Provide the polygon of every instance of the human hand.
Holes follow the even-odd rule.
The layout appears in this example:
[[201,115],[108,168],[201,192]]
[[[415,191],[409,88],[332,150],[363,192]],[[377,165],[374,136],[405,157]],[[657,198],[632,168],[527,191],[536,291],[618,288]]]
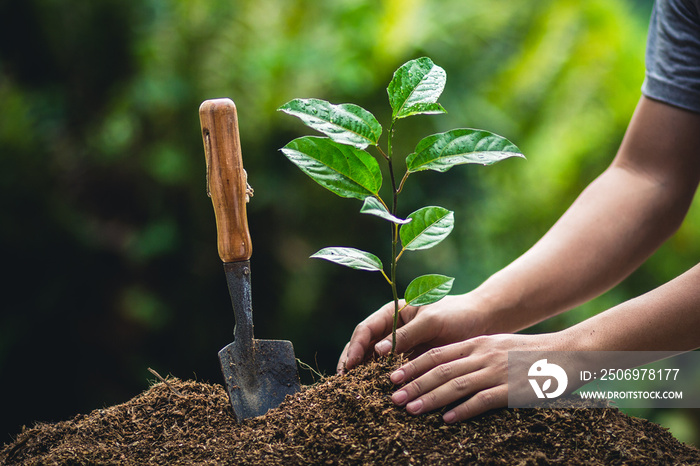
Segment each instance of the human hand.
[[[433,304],[419,307],[408,306],[401,311],[398,319],[396,353],[410,353],[412,358],[436,346],[441,346],[481,334],[481,320],[469,294],[448,296]],[[362,322],[355,328],[350,341],[345,347],[338,361],[337,372],[341,374],[358,365],[370,357],[373,351],[380,355],[388,355],[391,349],[391,335],[394,311],[394,302],[389,302]],[[405,301],[401,300],[399,304],[403,306]]]
[[407,384],[392,395],[392,401],[399,406],[404,406],[410,414],[423,414],[459,401],[466,398],[462,403],[453,407],[443,415],[443,420],[449,424],[470,418],[495,408],[508,406],[508,351],[552,351],[558,338],[557,334],[529,335],[500,334],[478,337],[441,347],[436,347],[402,366],[390,375],[391,381],[396,384]]

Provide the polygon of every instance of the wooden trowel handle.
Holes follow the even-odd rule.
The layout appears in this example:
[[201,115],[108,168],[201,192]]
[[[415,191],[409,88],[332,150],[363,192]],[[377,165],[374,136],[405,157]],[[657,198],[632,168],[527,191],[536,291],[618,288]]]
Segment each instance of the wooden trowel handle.
[[250,259],[252,252],[252,245],[248,227],[246,208],[246,176],[242,162],[237,113],[234,102],[229,99],[215,99],[204,101],[201,105],[199,111],[207,168],[207,191],[212,200],[216,218],[219,256],[224,263],[242,261]]

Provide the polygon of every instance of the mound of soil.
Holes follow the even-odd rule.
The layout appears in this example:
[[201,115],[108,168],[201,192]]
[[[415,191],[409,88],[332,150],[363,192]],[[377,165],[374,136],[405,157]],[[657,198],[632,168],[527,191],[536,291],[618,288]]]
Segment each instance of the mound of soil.
[[386,373],[392,368],[385,362],[372,362],[345,375],[329,377],[293,396],[289,396],[280,407],[263,416],[237,424],[223,386],[175,379],[159,383],[127,402],[54,424],[39,424],[22,432],[13,443],[5,445],[0,452],[1,464],[254,464],[276,465],[307,464],[502,464],[540,465],[553,464],[700,464],[700,451],[679,442],[665,429],[649,421],[628,416],[613,408],[519,409],[501,409],[455,425],[444,425],[440,413],[414,417],[392,404],[388,396],[394,389]]

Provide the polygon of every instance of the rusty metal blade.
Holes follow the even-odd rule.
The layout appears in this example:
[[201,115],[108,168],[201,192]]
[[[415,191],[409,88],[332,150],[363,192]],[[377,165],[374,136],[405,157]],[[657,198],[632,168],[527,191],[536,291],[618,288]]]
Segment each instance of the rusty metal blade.
[[234,342],[220,350],[219,357],[228,393],[238,422],[248,418],[263,415],[270,409],[278,407],[286,395],[295,393],[301,389],[292,342],[279,340],[254,340],[252,313],[250,261],[224,263],[224,267],[236,321],[234,332]]
[[248,418],[255,417],[265,414],[268,410],[278,407],[288,394],[293,394],[299,391],[300,387],[293,347],[290,341],[272,340],[255,340],[251,353],[243,354],[237,346],[235,341],[224,348],[218,353],[228,393],[238,422]]

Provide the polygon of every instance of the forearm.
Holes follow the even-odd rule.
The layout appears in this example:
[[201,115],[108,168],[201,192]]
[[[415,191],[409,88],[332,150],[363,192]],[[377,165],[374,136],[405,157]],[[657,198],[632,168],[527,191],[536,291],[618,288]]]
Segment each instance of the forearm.
[[643,295],[612,308],[563,331],[564,339],[572,344],[572,350],[585,351],[595,350],[616,351],[688,351],[700,347],[700,335],[698,331],[700,322],[700,264],[671,281]]
[[663,187],[629,173],[625,169],[613,166],[591,184],[543,238],[521,257],[489,279],[473,293],[488,303],[489,321],[497,327],[485,330],[490,333],[520,330],[556,314],[572,308],[608,290],[629,275],[664,241],[675,231],[686,210],[686,206],[669,206],[670,202],[665,199]]
[[519,330],[556,314],[572,308],[606,291],[624,279],[657,249],[680,226],[694,195],[700,172],[700,158],[695,156],[700,140],[700,116],[657,102],[642,98],[613,164],[584,191],[570,208],[540,241],[516,261],[490,278],[472,294],[483,310],[484,333],[509,332]]

